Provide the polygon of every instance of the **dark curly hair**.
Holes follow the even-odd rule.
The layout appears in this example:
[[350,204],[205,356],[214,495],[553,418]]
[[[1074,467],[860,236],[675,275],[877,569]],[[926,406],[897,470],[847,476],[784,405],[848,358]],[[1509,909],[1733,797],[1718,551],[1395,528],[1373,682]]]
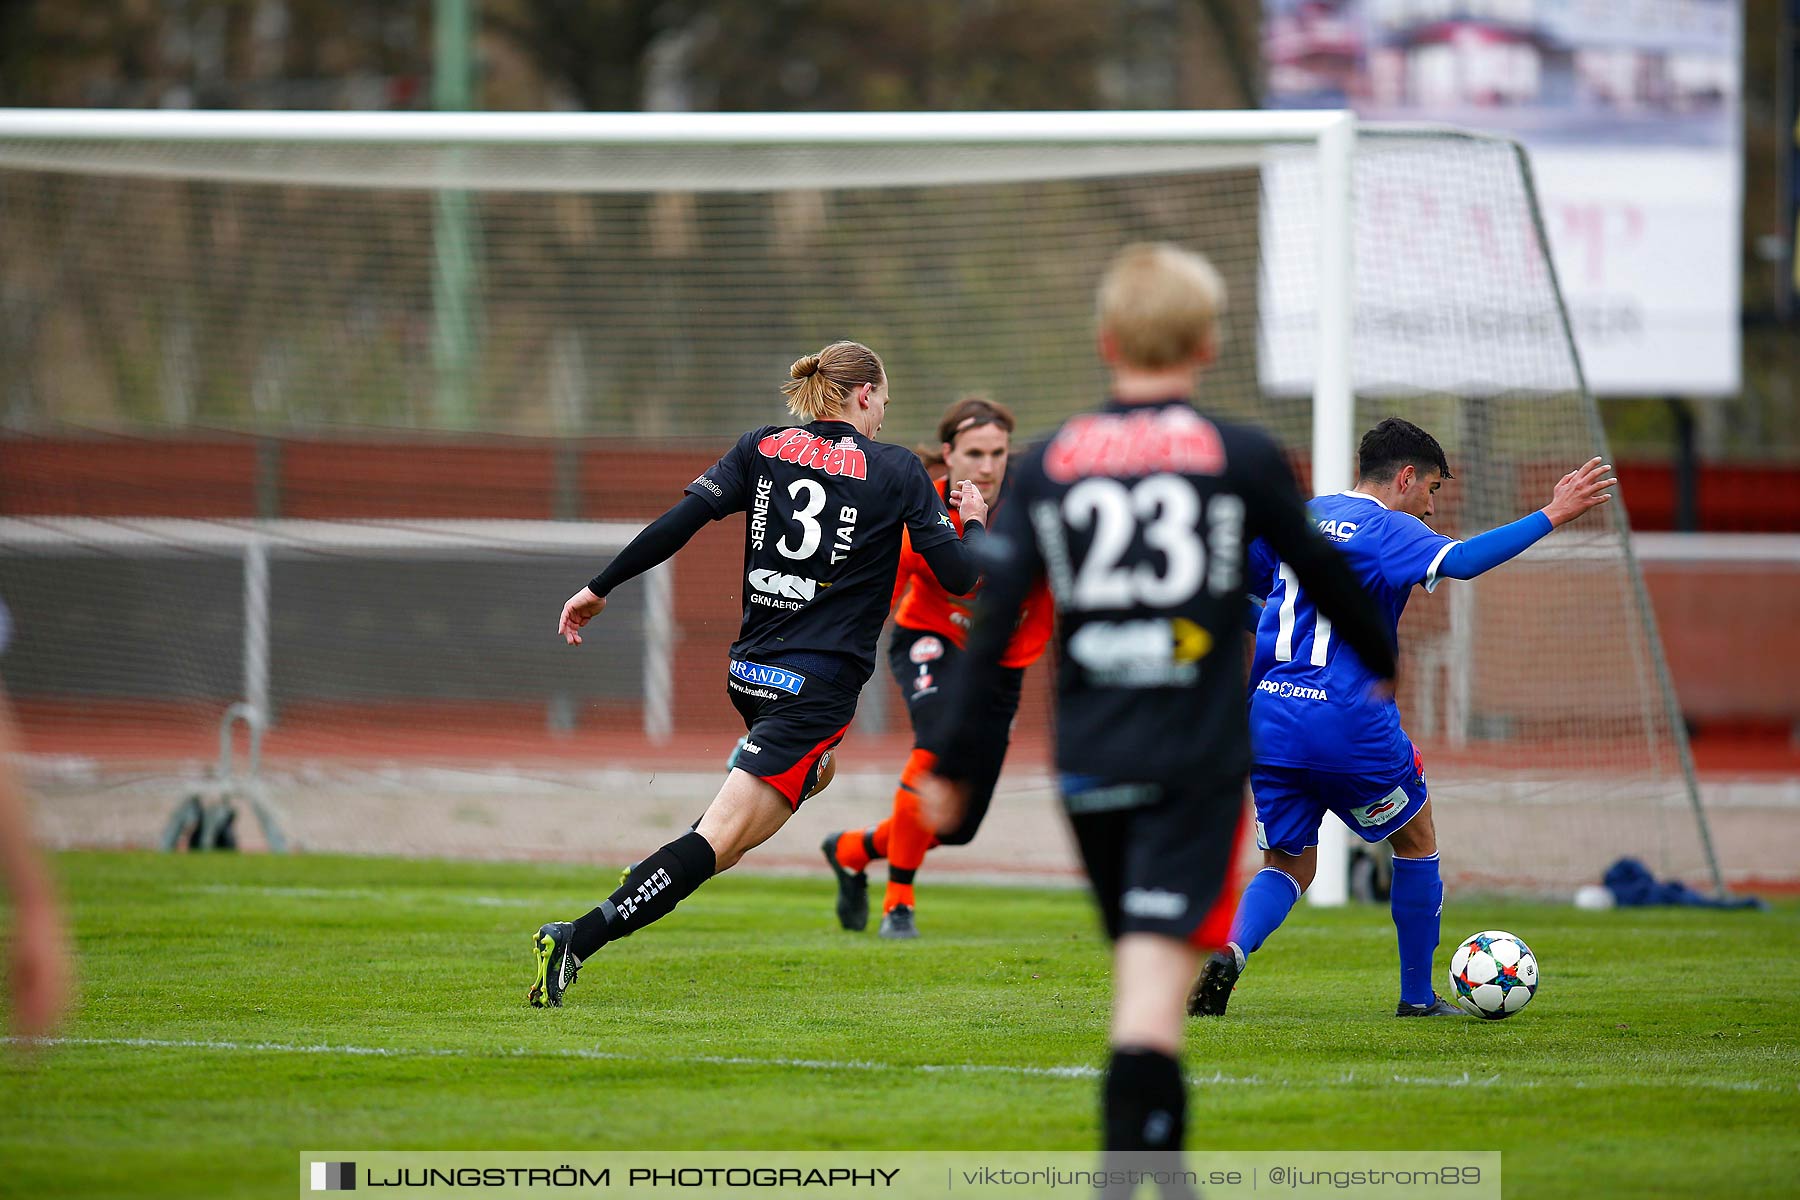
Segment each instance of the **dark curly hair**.
[[1435,438],[1417,425],[1396,416],[1382,421],[1364,435],[1358,449],[1359,478],[1375,483],[1390,483],[1404,466],[1411,464],[1420,472],[1436,468],[1445,480],[1453,478],[1443,449]]

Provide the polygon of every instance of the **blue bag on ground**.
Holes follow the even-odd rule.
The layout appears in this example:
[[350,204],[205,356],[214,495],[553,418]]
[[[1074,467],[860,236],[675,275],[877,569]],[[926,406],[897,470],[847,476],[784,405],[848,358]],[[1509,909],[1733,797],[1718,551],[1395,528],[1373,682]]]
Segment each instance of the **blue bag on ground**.
[[1768,906],[1760,898],[1748,896],[1716,897],[1697,892],[1680,881],[1658,882],[1643,862],[1632,858],[1622,858],[1613,864],[1604,875],[1603,882],[1620,907],[1674,905],[1735,909],[1746,908],[1764,909]]

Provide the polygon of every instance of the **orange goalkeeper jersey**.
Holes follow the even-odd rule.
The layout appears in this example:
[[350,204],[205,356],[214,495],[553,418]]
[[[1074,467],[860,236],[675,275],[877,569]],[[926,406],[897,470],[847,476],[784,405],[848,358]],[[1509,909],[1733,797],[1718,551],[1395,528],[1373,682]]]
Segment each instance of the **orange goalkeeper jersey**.
[[[952,596],[938,583],[922,555],[913,549],[909,535],[903,531],[900,558],[892,604],[896,623],[907,628],[923,630],[949,638],[959,648],[963,646],[969,629],[971,608],[980,589],[966,596]],[[1041,579],[1026,601],[999,665],[1015,668],[1026,668],[1040,657],[1054,629],[1054,606],[1047,584]],[[950,515],[960,537],[963,524],[960,511],[950,506]],[[936,487],[941,495],[946,493],[947,481],[939,480]]]

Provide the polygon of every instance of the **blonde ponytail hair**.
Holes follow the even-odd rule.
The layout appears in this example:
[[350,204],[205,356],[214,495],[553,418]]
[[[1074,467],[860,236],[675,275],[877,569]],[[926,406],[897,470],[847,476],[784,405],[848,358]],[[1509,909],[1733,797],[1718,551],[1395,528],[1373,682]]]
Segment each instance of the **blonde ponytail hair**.
[[803,423],[843,417],[849,394],[863,384],[879,387],[886,381],[882,359],[867,347],[854,341],[840,341],[828,345],[818,353],[801,357],[790,366],[791,381],[781,387],[789,411]]

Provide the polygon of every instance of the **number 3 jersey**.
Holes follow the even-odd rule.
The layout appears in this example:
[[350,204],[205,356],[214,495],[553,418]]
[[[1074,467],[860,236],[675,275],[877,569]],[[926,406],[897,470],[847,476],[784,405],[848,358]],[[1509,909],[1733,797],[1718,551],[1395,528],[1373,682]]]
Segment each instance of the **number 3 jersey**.
[[[1242,650],[1246,547],[1260,536],[1296,559],[1301,574],[1325,590],[1328,606],[1350,616],[1348,633],[1379,663],[1385,646],[1378,617],[1342,562],[1310,527],[1292,476],[1276,445],[1259,430],[1209,421],[1182,399],[1155,404],[1119,405],[1073,418],[1014,467],[1013,489],[987,541],[987,572],[954,705],[962,705],[997,664],[1021,604],[1039,577],[1049,580],[1058,618],[1057,766],[1063,773],[1123,782],[1192,782],[1197,778],[1240,777],[1249,766]],[[975,752],[952,736],[940,760],[940,772],[956,779]],[[944,728],[966,729],[954,706]]]
[[[1355,775],[1384,775],[1413,760],[1413,752],[1393,700],[1369,701],[1368,695],[1377,678],[1355,651],[1345,647],[1329,619],[1319,615],[1313,597],[1271,547],[1259,541],[1250,547],[1249,594],[1267,597],[1257,625],[1249,709],[1256,761],[1265,765],[1303,767]],[[1347,492],[1314,499],[1308,514],[1324,538],[1337,547],[1381,613],[1391,642],[1414,584],[1433,590],[1439,581],[1437,570],[1456,541],[1435,532],[1414,516],[1388,509],[1380,500],[1361,492]]]
[[945,504],[918,458],[906,447],[869,440],[846,421],[820,421],[797,427],[768,426],[746,433],[723,457],[684,490],[711,505],[717,518],[746,511],[742,627],[730,651],[732,659],[749,660],[801,653],[847,656],[855,662],[859,674],[839,680],[854,690],[869,678],[892,592],[904,528],[921,551],[959,538]]

